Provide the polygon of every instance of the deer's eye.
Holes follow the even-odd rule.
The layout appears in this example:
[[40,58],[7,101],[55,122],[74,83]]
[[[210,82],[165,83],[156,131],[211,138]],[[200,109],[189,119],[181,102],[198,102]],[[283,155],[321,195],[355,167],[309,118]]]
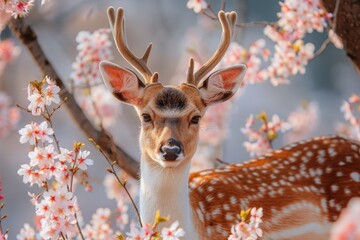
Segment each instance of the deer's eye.
[[191,123],[194,124],[198,124],[200,120],[201,117],[199,116],[194,116],[193,118],[192,116]]
[[152,120],[150,115],[148,114],[142,114],[143,121],[146,122],[150,122]]

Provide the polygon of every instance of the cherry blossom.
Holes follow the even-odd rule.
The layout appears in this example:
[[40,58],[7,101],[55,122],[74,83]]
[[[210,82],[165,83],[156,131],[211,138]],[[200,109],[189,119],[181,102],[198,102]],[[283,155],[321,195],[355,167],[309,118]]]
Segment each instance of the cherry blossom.
[[187,8],[192,9],[195,13],[199,13],[203,10],[207,8],[207,2],[203,0],[189,0],[187,3]]
[[115,236],[113,231],[111,227],[111,223],[110,219],[111,215],[111,210],[107,208],[100,208],[98,209],[97,209],[95,214],[93,215],[91,220],[91,224],[86,225],[84,229],[84,235],[86,239],[96,240],[100,240],[115,239]]
[[[27,108],[31,111],[34,116],[43,114],[46,110],[46,106],[50,106],[53,103],[58,104],[59,102],[59,98],[58,94],[60,90],[60,89],[50,77],[46,76],[45,77],[41,82],[35,81],[31,82],[28,86],[28,99],[30,103]],[[44,88],[45,82],[47,86]]]
[[[123,203],[129,203],[130,201],[129,196],[128,198],[127,194],[116,178],[113,174],[107,174],[104,179],[103,184],[105,187],[105,191],[109,199],[114,199],[118,202]],[[135,180],[129,177],[124,171],[120,171],[119,174],[122,178],[127,179],[126,184],[126,186],[129,192],[132,197],[136,197],[138,192],[138,182]]]
[[259,129],[254,129],[255,121],[254,116],[250,115],[246,122],[245,127],[241,129],[242,133],[243,133],[247,136],[249,141],[245,141],[244,144],[245,149],[249,152],[251,156],[259,156],[264,154],[272,149],[271,143],[279,136],[279,132],[284,133],[291,129],[291,124],[287,122],[280,119],[278,115],[273,115],[271,121],[268,121],[266,113],[260,113],[257,117],[262,123]]
[[17,234],[16,239],[19,240],[36,240],[35,231],[28,223],[23,224],[25,225],[21,229],[19,234]]
[[[257,208],[252,208],[250,211],[250,209],[246,211],[241,211],[241,217],[242,221],[236,224],[231,227],[231,234],[228,238],[228,240],[255,240],[259,238],[257,237],[262,237],[263,233],[262,229],[258,226],[262,223],[263,209],[261,208],[255,209]],[[250,214],[250,220],[249,217],[249,212]]]
[[348,136],[356,139],[360,139],[360,98],[357,94],[353,94],[348,100],[344,101],[341,107],[341,111],[343,112],[345,120],[346,120],[347,124],[339,124],[338,127],[338,131]]
[[78,33],[76,40],[78,44],[77,48],[78,54],[75,61],[72,65],[71,82],[75,92],[75,96],[77,101],[83,110],[96,125],[101,125],[104,127],[109,127],[115,120],[120,108],[118,102],[106,88],[104,85],[100,75],[99,66],[100,61],[110,61],[113,57],[111,49],[112,43],[110,40],[109,36],[111,32],[110,29],[99,29],[92,33],[84,31]]
[[356,239],[360,239],[360,199],[358,198],[354,198],[349,201],[348,206],[344,209],[342,211],[339,218],[338,219],[333,225],[331,229],[330,236],[330,240],[339,240]]
[[[7,40],[0,41],[0,75],[2,75],[2,74],[5,69],[5,67],[15,59],[17,58],[20,53],[20,47],[16,46],[15,45],[13,41],[9,39],[5,39]],[[2,18],[7,19],[7,17],[0,9],[0,34],[6,23],[2,23]]]
[[161,231],[161,235],[163,240],[177,240],[184,236],[185,235],[185,231],[181,228],[179,228],[179,223],[180,222],[176,221],[174,223],[173,222],[169,228],[164,227]]
[[319,112],[317,104],[313,102],[308,103],[304,102],[300,107],[298,107],[296,111],[290,113],[287,120],[291,127],[291,131],[287,132],[284,137],[286,143],[290,143],[298,141],[304,139],[309,136],[312,131],[317,127],[318,121],[318,112]]
[[11,107],[11,100],[9,96],[4,92],[0,91],[0,139],[5,137],[14,129],[17,124],[19,120],[20,116],[19,110],[15,107]]
[[40,237],[47,239],[51,238],[51,239],[59,237],[60,232],[64,232],[68,234],[75,233],[77,232],[75,219],[74,214],[79,211],[77,205],[77,198],[72,194],[74,193],[68,191],[66,186],[62,186],[55,190],[50,189],[43,194],[43,199],[40,201],[35,203],[36,213],[37,216],[41,216],[44,217],[40,220],[41,226],[41,230],[39,233]]
[[22,0],[10,0],[6,1],[0,1],[0,11],[4,11],[11,14],[14,18],[21,18],[27,16],[32,8],[34,4],[34,0],[28,0],[30,1]]
[[52,143],[53,141],[52,136],[54,132],[52,128],[48,128],[47,122],[43,121],[39,126],[36,122],[32,122],[29,124],[25,125],[25,127],[19,130],[19,134],[21,135],[20,139],[20,143],[23,144],[29,142],[30,145],[36,145],[40,142],[45,143],[45,142]]

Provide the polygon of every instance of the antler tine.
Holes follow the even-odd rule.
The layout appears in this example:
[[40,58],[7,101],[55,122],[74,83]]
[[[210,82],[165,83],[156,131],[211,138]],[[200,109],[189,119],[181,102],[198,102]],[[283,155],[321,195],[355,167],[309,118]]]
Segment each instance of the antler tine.
[[194,59],[192,58],[190,58],[188,67],[187,76],[187,82],[188,84],[192,84],[195,85],[194,70]]
[[230,45],[233,34],[237,16],[236,12],[226,13],[224,11],[220,11],[218,14],[219,19],[222,27],[222,35],[220,43],[217,49],[211,58],[198,70],[197,71],[194,76],[194,85],[198,85],[201,79],[208,73],[220,62],[221,58],[225,55],[226,51]]
[[108,15],[109,21],[112,31],[115,43],[119,52],[127,62],[133,66],[139,73],[143,78],[146,84],[154,83],[157,82],[158,77],[158,73],[152,73],[147,64],[148,59],[150,55],[152,44],[150,43],[147,48],[142,58],[139,58],[134,55],[128,47],[126,41],[124,21],[124,11],[122,8],[118,8],[115,16],[115,11],[113,7],[108,8]]

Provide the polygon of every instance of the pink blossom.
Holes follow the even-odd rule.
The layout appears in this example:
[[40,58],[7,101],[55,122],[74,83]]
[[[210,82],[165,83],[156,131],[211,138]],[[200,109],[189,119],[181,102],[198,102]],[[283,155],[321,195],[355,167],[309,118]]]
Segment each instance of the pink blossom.
[[347,208],[346,208],[342,211],[340,216],[336,222],[333,225],[331,229],[330,240],[339,240],[356,239],[360,239],[360,199],[358,198],[354,198],[349,201]]
[[25,223],[23,227],[24,228],[21,228],[20,232],[16,237],[17,240],[36,240],[35,231],[29,224]]
[[30,145],[37,145],[38,142],[46,143],[44,142],[53,143],[52,136],[54,132],[52,128],[48,128],[47,122],[43,121],[39,126],[36,122],[32,122],[29,124],[25,125],[25,127],[19,130],[19,134],[21,135],[20,139],[20,143],[24,144],[25,143],[29,142]]
[[[2,185],[1,187],[2,184],[2,182],[0,179],[0,193],[1,193],[2,189]],[[0,194],[0,199],[0,200],[4,199],[4,195]]]
[[231,234],[228,238],[228,240],[255,240],[259,238],[257,237],[262,237],[263,233],[262,229],[258,226],[262,223],[263,210],[261,207],[257,209],[256,208],[252,208],[250,212],[250,220],[246,221],[247,217],[240,222],[232,226],[231,230]]
[[110,209],[106,208],[101,208],[97,209],[95,214],[93,215],[91,220],[91,224],[86,225],[83,231],[86,238],[86,239],[95,240],[100,240],[115,239],[114,231],[111,227],[111,220],[110,222],[111,213]]
[[82,151],[80,150],[77,156],[77,162],[76,160],[77,166],[78,168],[82,170],[86,170],[88,165],[93,165],[93,160],[86,158],[89,156],[90,152],[86,150],[84,151]]
[[201,11],[206,9],[207,7],[207,2],[204,0],[189,0],[187,3],[187,8],[192,9],[193,9],[195,13],[200,13]]
[[347,101],[344,101],[342,106],[341,107],[341,111],[343,112],[345,120],[347,121],[348,127],[344,124],[341,125],[342,130],[341,132],[345,133],[347,136],[352,137],[358,139],[360,139],[360,106],[360,97],[357,95],[353,94]]
[[[114,199],[119,203],[124,204],[122,203],[127,203],[131,202],[125,191],[116,178],[113,174],[107,174],[104,179],[103,184],[105,187],[105,191],[109,199]],[[127,179],[127,181],[126,186],[129,192],[132,197],[136,197],[138,190],[139,187],[137,181],[129,177],[125,172],[122,171],[118,174],[123,177],[121,178]]]
[[309,136],[311,132],[315,129],[318,123],[318,111],[319,111],[317,106],[314,102],[310,102],[312,103],[302,105],[302,106],[298,107],[296,111],[290,113],[287,120],[291,126],[291,131],[288,132],[285,136],[285,142],[288,143],[295,142],[303,139]]
[[32,8],[34,4],[34,0],[24,1],[26,0],[9,0],[5,3],[4,4],[1,0],[0,9],[10,14],[15,18],[21,17],[20,18],[27,16]]
[[41,216],[44,217],[40,220],[41,226],[41,230],[39,234],[41,237],[45,239],[58,237],[60,232],[65,232],[70,234],[77,232],[75,219],[74,214],[79,211],[77,205],[77,198],[72,194],[74,193],[68,191],[66,186],[63,186],[55,190],[51,190],[47,191],[43,194],[43,199],[39,202],[35,203],[36,212],[37,216]]
[[176,221],[168,228],[164,227],[161,231],[161,235],[163,240],[179,240],[181,236],[182,237],[185,236],[185,231],[181,228],[179,228],[179,223],[180,222]]
[[4,92],[0,92],[0,138],[3,138],[7,136],[15,127],[19,120],[20,116],[19,110],[15,107],[11,107],[11,100],[9,96]]
[[123,231],[129,222],[128,207],[124,202],[120,201],[119,200],[117,204],[116,215],[116,222],[120,229]]

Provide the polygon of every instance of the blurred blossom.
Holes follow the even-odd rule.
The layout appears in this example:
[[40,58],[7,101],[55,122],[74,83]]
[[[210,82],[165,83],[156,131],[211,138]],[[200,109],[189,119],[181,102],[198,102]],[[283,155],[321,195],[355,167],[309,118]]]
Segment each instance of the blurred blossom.
[[[241,217],[242,221],[232,226],[231,230],[231,234],[228,238],[228,240],[255,240],[259,238],[260,237],[262,237],[263,233],[262,229],[259,226],[261,222],[262,224],[263,210],[261,207],[257,209],[255,207],[250,210],[250,209],[246,211],[241,211]],[[250,216],[249,215],[250,212]]]
[[306,33],[311,33],[315,30],[322,33],[327,24],[327,20],[331,18],[332,14],[328,13],[323,9],[319,0],[305,0],[301,1],[287,0],[282,1],[284,2],[280,2],[281,10],[278,14],[279,19],[278,23],[279,27],[288,32],[295,32],[298,38],[303,38]]
[[[101,240],[116,239],[116,237],[112,228],[111,227],[111,210],[107,208],[98,208],[95,214],[93,214],[91,221],[91,223],[86,225],[83,230],[83,232],[85,239],[94,240]],[[80,239],[82,238],[77,238]]]
[[0,1],[0,34],[3,31],[11,17],[11,14],[1,9],[1,2],[3,1]]
[[351,239],[356,240],[360,239],[360,198],[354,198],[349,201],[347,208],[343,209],[338,219],[333,225],[331,229],[330,236],[330,240],[349,240]]
[[2,186],[2,182],[0,179],[0,200],[4,199],[4,195],[1,194],[2,188],[1,184]]
[[111,61],[113,57],[111,49],[112,43],[110,40],[109,36],[111,32],[110,29],[99,29],[92,33],[85,31],[79,32],[76,38],[78,54],[75,61],[72,65],[72,72],[70,78],[72,79],[74,86],[92,86],[98,84],[102,82],[99,70],[99,63],[104,60]]
[[[130,200],[126,192],[117,180],[115,176],[114,175],[109,173],[105,176],[103,184],[104,184],[106,193],[108,198],[110,199],[114,199],[118,202],[130,203]],[[124,179],[126,179],[126,186],[129,192],[132,197],[136,197],[139,191],[139,186],[137,181],[133,179],[124,172],[124,171],[120,170],[119,175],[120,176]]]
[[12,107],[11,104],[11,100],[9,96],[4,92],[0,91],[0,139],[6,137],[16,126],[18,122],[20,117],[20,113],[17,107]]
[[17,234],[16,239],[19,240],[36,240],[35,231],[30,225],[26,223],[21,229],[19,234]]
[[221,144],[223,140],[227,137],[228,132],[227,125],[227,120],[228,114],[230,110],[231,105],[231,101],[227,101],[219,104],[217,104],[208,109],[204,116],[201,120],[200,125],[200,139],[201,143],[205,143],[214,146]]
[[196,13],[200,13],[201,11],[206,9],[207,7],[207,2],[203,0],[189,0],[187,3],[187,8],[192,9]]
[[319,110],[317,104],[313,102],[309,103],[305,103],[300,106],[296,111],[290,113],[287,120],[291,126],[291,130],[285,134],[284,139],[285,137],[285,143],[290,143],[298,141],[304,139],[310,135],[313,130],[317,127]]
[[75,96],[80,106],[86,114],[91,121],[98,125],[102,124],[106,128],[111,126],[115,121],[121,109],[121,106],[118,101],[104,85],[93,86],[89,92],[85,88],[82,92],[82,94],[76,94]]
[[338,124],[337,130],[341,133],[345,134],[346,136],[360,140],[360,97],[357,95],[353,94],[348,100],[344,101],[341,107],[341,111],[343,112],[345,120],[346,120],[346,124]]
[[291,129],[291,124],[287,122],[280,119],[278,115],[273,115],[271,121],[268,120],[265,112],[259,114],[256,118],[260,120],[261,124],[259,128],[255,127],[256,122],[254,116],[250,115],[246,123],[244,128],[241,129],[242,133],[246,135],[249,141],[245,141],[244,144],[245,149],[249,152],[251,156],[260,156],[273,149],[271,145],[274,140],[278,137],[280,132],[285,133]]
[[222,61],[223,66],[226,67],[242,63],[248,67],[244,80],[248,83],[260,83],[266,80],[264,77],[265,75],[261,74],[261,66],[263,62],[268,60],[270,52],[265,46],[265,39],[260,39],[255,41],[254,41],[248,49],[246,49],[240,45],[234,42],[231,43]]
[[113,59],[111,47],[112,45],[109,36],[111,32],[110,29],[100,29],[92,33],[84,31],[78,33],[76,38],[78,54],[75,61],[72,66],[71,81],[75,97],[80,106],[90,119],[97,125],[101,125],[106,128],[112,125],[118,114],[120,105],[103,84],[99,69],[99,63],[104,60],[109,61]]
[[34,4],[34,0],[9,0],[5,1],[0,1],[0,11],[3,11],[12,15],[15,19],[19,17],[20,18],[27,16],[32,8]]
[[[6,40],[0,41],[0,76],[1,76],[7,64],[11,63],[20,53],[20,47],[16,46],[15,45],[12,40],[8,39]],[[1,20],[0,21],[0,33],[2,29],[3,28],[1,27],[6,25],[6,23],[2,24],[3,19]],[[4,19],[6,19],[6,15],[0,11],[0,19],[4,17]]]

